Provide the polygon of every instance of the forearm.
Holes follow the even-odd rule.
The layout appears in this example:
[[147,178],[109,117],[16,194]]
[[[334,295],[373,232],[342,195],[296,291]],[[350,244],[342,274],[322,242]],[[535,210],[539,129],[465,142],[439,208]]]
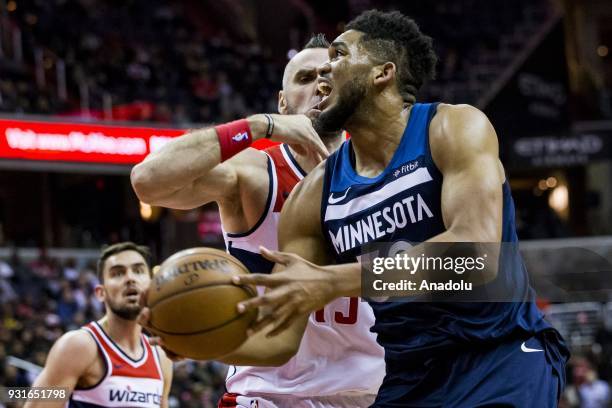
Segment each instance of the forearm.
[[[198,179],[204,178],[217,166],[221,163],[221,148],[215,127],[192,131],[167,143],[161,150],[152,153],[141,163],[135,166],[132,171],[131,179],[135,192],[141,200],[150,204],[156,204],[164,199],[189,186]],[[265,137],[267,126],[267,121],[264,115],[253,115],[247,118],[253,141]]]

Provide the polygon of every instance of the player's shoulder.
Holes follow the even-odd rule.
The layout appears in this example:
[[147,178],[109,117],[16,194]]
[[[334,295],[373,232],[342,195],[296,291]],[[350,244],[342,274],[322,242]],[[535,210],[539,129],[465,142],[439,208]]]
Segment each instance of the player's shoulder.
[[84,329],[78,329],[76,330],[70,331],[62,335],[55,343],[53,347],[59,354],[74,355],[79,355],[81,358],[89,355],[97,355],[97,346],[95,341],[91,334]]
[[458,127],[464,126],[468,124],[472,125],[488,123],[488,118],[480,109],[468,104],[448,104],[440,103],[437,108],[436,113],[433,117],[430,126],[430,134],[439,134],[454,135],[458,134]]
[[92,336],[83,329],[80,329],[64,333],[54,344],[49,353],[45,367],[55,373],[59,373],[75,375],[79,375],[92,365],[99,356],[96,343]]
[[242,165],[255,166],[263,168],[267,168],[267,155],[264,151],[254,148],[248,148],[240,152],[235,156],[231,158],[228,162],[237,165]]
[[[266,176],[268,173],[268,155],[263,151],[253,148],[249,148],[242,151],[223,164],[227,166],[232,166],[233,170],[238,178],[236,181],[239,185],[260,186],[261,180],[267,180]],[[233,200],[237,197],[230,197]],[[254,188],[254,190],[258,190],[258,188]]]
[[487,117],[482,111],[475,107],[467,104],[439,104],[436,113],[430,122],[429,133],[430,144],[433,152],[438,148],[443,149],[448,152],[452,151],[454,154],[463,151],[478,150],[484,146],[488,145],[492,142],[497,143],[497,138],[490,122]]

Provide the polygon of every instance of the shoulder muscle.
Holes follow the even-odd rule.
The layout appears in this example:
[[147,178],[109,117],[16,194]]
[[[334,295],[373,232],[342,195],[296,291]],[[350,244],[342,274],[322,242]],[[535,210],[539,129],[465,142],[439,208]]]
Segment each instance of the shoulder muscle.
[[491,123],[483,112],[470,105],[455,105],[441,104],[430,125],[430,142],[433,159],[443,173],[448,169],[469,164],[474,158],[484,154],[485,155],[498,158],[499,150],[497,136]]
[[[73,387],[81,375],[91,366],[98,355],[97,348],[95,341],[90,334],[83,330],[77,330],[67,333],[60,337],[53,346],[50,351],[43,371],[35,383],[38,386],[62,386]],[[74,358],[74,356],[79,356],[79,358]]]

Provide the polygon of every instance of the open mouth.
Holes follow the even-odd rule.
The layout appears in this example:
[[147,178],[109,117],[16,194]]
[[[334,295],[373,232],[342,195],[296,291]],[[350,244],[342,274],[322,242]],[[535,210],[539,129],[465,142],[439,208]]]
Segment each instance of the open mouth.
[[321,101],[314,107],[322,112],[328,104],[327,101],[333,89],[330,82],[326,81],[320,81],[317,85],[317,90],[321,96]]
[[140,294],[139,290],[138,290],[134,288],[131,288],[124,291],[124,296],[129,297],[138,297]]
[[318,117],[321,113],[328,105],[328,99],[333,89],[329,81],[325,80],[321,80],[317,85],[317,93],[316,97],[318,101],[308,110],[307,115],[312,119]]

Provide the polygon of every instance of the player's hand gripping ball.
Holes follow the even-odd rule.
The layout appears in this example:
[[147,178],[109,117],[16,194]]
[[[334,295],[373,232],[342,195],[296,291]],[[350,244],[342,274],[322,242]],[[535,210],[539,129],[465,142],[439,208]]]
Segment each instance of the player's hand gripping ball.
[[249,299],[257,294],[255,287],[247,285],[238,286],[232,283],[232,277],[249,273],[245,266],[232,256],[220,250],[209,248],[194,248],[178,252],[164,261],[154,276],[146,298],[147,307],[151,310],[147,328],[152,334],[161,338],[166,349],[182,357],[201,360],[218,358],[237,349],[247,338],[246,331],[256,317],[256,311],[238,315],[236,306],[238,302]]

